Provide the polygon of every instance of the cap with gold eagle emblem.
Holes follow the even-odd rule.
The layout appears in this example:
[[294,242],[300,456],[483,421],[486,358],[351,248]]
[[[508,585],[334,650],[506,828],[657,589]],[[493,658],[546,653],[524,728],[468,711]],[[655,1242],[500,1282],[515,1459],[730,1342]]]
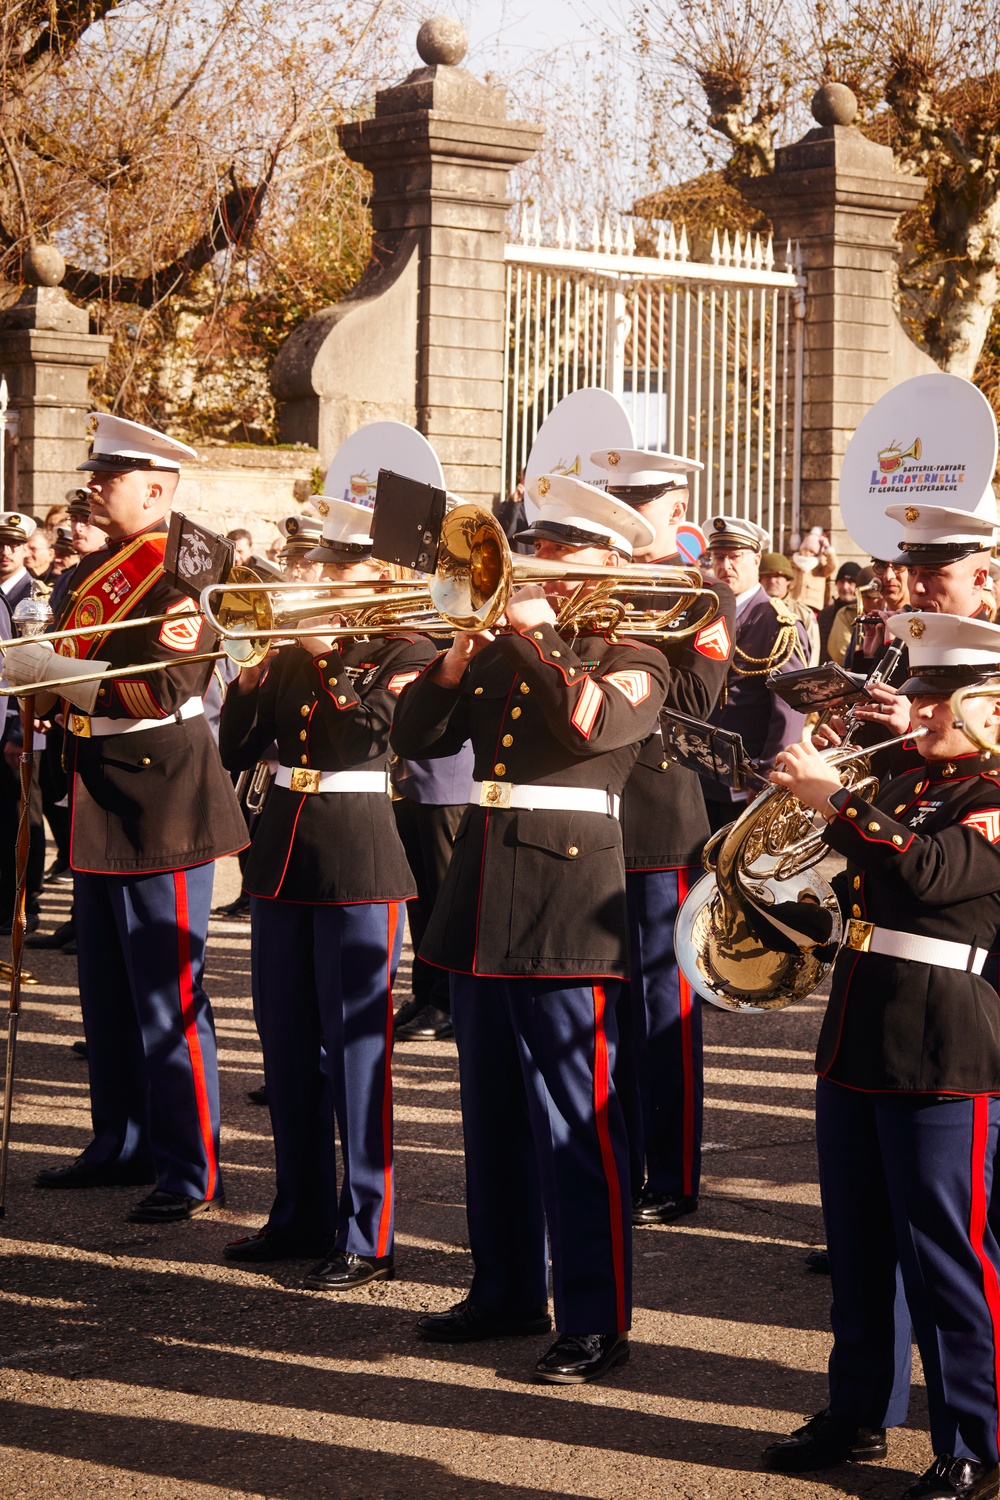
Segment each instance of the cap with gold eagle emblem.
[[322,518],[321,536],[305,555],[312,561],[334,562],[359,561],[372,556],[371,530],[374,516],[373,508],[330,496],[316,497],[314,502]]
[[78,470],[122,472],[138,470],[154,470],[178,472],[183,461],[198,459],[193,448],[154,429],[107,413],[93,413],[88,419],[93,432],[91,453],[85,461],[77,466]]
[[900,553],[891,561],[894,568],[910,566],[943,566],[978,551],[988,551],[993,545],[997,529],[997,510],[993,490],[988,488],[973,511],[925,504],[918,500],[888,506],[884,512],[887,517],[902,524],[903,535],[899,543]]
[[606,448],[590,453],[590,463],[608,472],[607,492],[633,506],[648,504],[674,489],[687,488],[689,474],[705,468],[700,461],[667,453],[629,448]]
[[889,632],[907,644],[911,676],[898,691],[907,696],[923,695],[944,696],[961,687],[1000,676],[1000,626],[982,619],[942,613],[916,613],[905,612],[891,616],[887,622]]
[[655,529],[631,507],[576,477],[560,473],[541,474],[528,482],[528,491],[538,507],[538,516],[529,528],[516,534],[518,540],[549,540],[565,546],[592,546],[612,549],[631,559],[634,549],[649,546],[655,538]]

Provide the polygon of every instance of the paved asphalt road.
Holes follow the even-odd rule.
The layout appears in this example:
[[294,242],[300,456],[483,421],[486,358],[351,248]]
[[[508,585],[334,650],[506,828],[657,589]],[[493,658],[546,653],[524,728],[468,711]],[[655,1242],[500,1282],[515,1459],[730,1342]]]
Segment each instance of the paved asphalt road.
[[[411,1332],[418,1311],[451,1305],[469,1284],[456,1054],[447,1042],[400,1046],[396,1054],[397,1279],[340,1298],[300,1289],[305,1263],[287,1263],[260,1274],[228,1267],[221,1258],[222,1243],[263,1223],[273,1187],[268,1120],[245,1096],[262,1074],[249,997],[249,924],[217,920],[209,944],[208,987],[216,1006],[222,1075],[226,1209],[188,1224],[156,1230],[124,1221],[136,1189],[44,1193],[30,1186],[38,1168],[70,1160],[89,1140],[86,1069],[68,1045],[82,1035],[72,958],[32,953],[29,963],[42,982],[24,992],[7,1216],[0,1225],[0,1496],[280,1497],[284,1500],[378,1500],[382,1497],[624,1497],[802,1500],[823,1496],[895,1497],[930,1460],[922,1387],[915,1389],[910,1428],[893,1433],[886,1463],[844,1466],[805,1480],[759,1473],[756,1457],[764,1444],[825,1404],[828,1282],[804,1272],[803,1257],[822,1237],[813,1141],[811,1055],[822,1007],[816,1001],[758,1018],[706,1012],[708,1099],[706,1173],[699,1212],[680,1227],[635,1231],[636,1303],[631,1362],[597,1387],[555,1388],[532,1383],[531,1368],[548,1339],[509,1340],[451,1350],[421,1343]],[[45,899],[45,925],[62,919],[69,907],[66,887]],[[217,900],[235,891],[234,860],[219,869]]]

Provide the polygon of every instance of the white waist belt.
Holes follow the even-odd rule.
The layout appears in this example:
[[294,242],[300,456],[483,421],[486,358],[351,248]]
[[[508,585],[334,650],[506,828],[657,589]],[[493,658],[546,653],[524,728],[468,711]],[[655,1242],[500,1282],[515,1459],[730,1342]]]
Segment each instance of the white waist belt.
[[867,922],[853,919],[849,923],[845,941],[847,948],[857,951],[876,953],[900,959],[928,964],[955,970],[981,974],[989,951],[966,944],[876,927]]
[[144,719],[130,720],[105,717],[95,717],[71,711],[66,722],[70,732],[81,738],[130,734],[154,728],[161,728],[179,719],[185,720],[202,715],[204,711],[203,699],[195,696],[182,704],[175,712],[160,719]]
[[495,809],[553,810],[600,813],[618,819],[620,810],[620,796],[596,789],[534,785],[530,784],[518,786],[506,782],[492,781],[477,782],[472,781],[470,804]]
[[329,773],[302,767],[291,768],[279,764],[275,773],[275,785],[294,791],[310,793],[325,792],[333,793],[364,792],[389,793],[389,771],[349,771]]

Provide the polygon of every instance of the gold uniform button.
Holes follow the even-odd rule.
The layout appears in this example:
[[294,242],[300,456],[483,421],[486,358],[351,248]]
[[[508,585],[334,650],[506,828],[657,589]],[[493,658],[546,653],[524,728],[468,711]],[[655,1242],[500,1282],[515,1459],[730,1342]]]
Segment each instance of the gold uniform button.
[[513,736],[510,734],[505,734],[502,738],[501,744],[506,748],[509,748],[513,743]]
[[300,709],[300,714],[304,717],[308,717],[310,713],[310,706],[303,704]]
[[308,765],[308,757],[305,755],[301,755],[301,764],[304,766]]
[[151,759],[148,757],[142,757],[140,763],[142,766],[147,767],[151,764]]
[[860,918],[861,914],[861,907],[857,904],[853,904],[851,909],[853,918]]
[[660,767],[661,771],[666,771],[669,767],[670,763],[667,759],[660,762]]
[[571,677],[575,675],[576,669],[572,668],[568,668],[568,675]]
[[892,841],[894,845],[901,846],[903,843],[903,837],[897,834],[892,836]]
[[553,649],[550,655],[554,658],[561,658],[561,651],[557,649]]
[[342,705],[346,704],[347,700],[346,695],[340,694],[337,699],[338,704]]
[[921,793],[925,788],[926,783],[920,782],[915,788],[915,793],[917,794]]
[[572,858],[578,857],[579,849],[577,845],[570,845],[567,850],[567,855]]
[[300,741],[305,741],[307,738],[307,730],[302,730],[299,735]]
[[859,876],[855,876],[853,879],[853,888],[856,890],[860,889],[861,880]]
[[327,667],[328,663],[326,659],[320,659],[317,664],[319,669],[324,669]]
[[533,637],[538,640],[542,640],[543,636],[541,631],[533,631]]
[[880,831],[881,825],[874,821],[871,821],[867,826],[869,832],[875,832]]
[[332,688],[337,685],[337,678],[333,677],[328,680],[328,686]]
[[505,775],[506,771],[505,763],[499,762],[494,765],[494,772],[495,776],[501,777]]
[[478,696],[482,695],[484,690],[482,686],[475,687],[475,695]]
[[[522,710],[520,706],[516,706],[511,711],[511,718],[516,720],[521,716]],[[476,691],[482,691],[480,688]]]
[[845,816],[852,819],[856,818],[858,815],[857,810],[849,806],[845,811]]
[[526,695],[530,693],[530,687],[526,682],[522,682],[519,686],[519,690],[522,694]]

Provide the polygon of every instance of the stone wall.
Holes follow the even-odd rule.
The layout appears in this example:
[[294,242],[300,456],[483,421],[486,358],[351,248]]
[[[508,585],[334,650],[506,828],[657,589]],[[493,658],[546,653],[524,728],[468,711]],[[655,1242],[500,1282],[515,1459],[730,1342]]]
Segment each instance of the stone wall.
[[185,466],[175,502],[176,508],[222,534],[239,526],[252,532],[256,550],[263,552],[275,535],[274,524],[283,517],[299,512],[312,490],[314,469],[320,461],[317,450],[303,446],[292,449],[211,447],[198,448],[198,463]]

